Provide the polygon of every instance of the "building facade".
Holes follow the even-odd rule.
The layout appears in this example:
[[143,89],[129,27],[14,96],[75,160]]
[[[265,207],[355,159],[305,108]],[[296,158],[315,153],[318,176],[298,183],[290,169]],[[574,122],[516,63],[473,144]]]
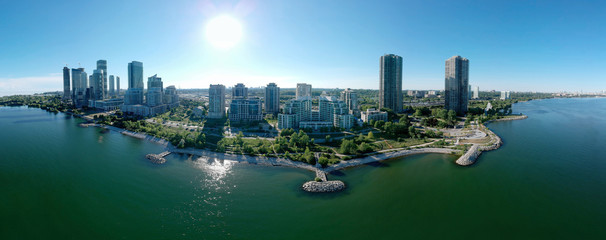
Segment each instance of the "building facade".
[[260,99],[256,97],[247,98],[243,97],[237,97],[231,101],[229,111],[228,117],[231,122],[244,121],[261,121],[263,118],[262,108],[262,104]]
[[68,67],[64,67],[63,70],[63,100],[66,101],[70,100],[71,99],[70,82],[70,71]]
[[387,54],[380,57],[380,75],[379,98],[379,108],[389,108],[396,112],[402,112],[403,108],[402,79],[402,57],[392,54]]
[[214,85],[211,84],[209,88],[209,97],[208,114],[208,118],[223,118],[225,115],[225,86],[220,84]]
[[265,91],[265,98],[264,100],[265,112],[269,114],[273,114],[276,117],[280,110],[279,106],[280,100],[280,93],[279,95],[280,88],[274,83],[270,83],[266,86]]
[[473,94],[473,97],[471,98],[475,99],[479,99],[479,86],[475,86]]
[[[102,71],[103,77],[102,83],[103,87],[103,92],[107,94],[109,92],[108,89],[108,82],[107,65],[107,61],[105,60],[98,60],[97,63],[97,70],[98,70]],[[106,96],[105,94],[104,96]]]
[[321,97],[318,100],[318,105],[316,110],[312,104],[313,102],[311,97],[302,97],[297,99],[292,99],[287,102],[282,109],[282,113],[278,114],[278,128],[281,129],[291,128],[295,129],[300,128],[310,128],[314,130],[328,126],[348,129],[353,127],[354,119],[353,115],[349,114],[349,110],[345,102],[336,100],[334,102],[331,98]]
[[454,56],[446,60],[445,69],[445,109],[450,110],[454,110],[457,114],[462,115],[467,112],[468,106],[468,100],[469,92],[468,94],[469,70],[469,63],[468,59],[458,56]]
[[369,122],[372,120],[377,121],[381,120],[386,121],[388,120],[388,116],[387,112],[377,110],[373,108],[371,108],[361,113],[361,118],[363,122]]
[[101,100],[105,99],[106,94],[105,90],[104,81],[104,75],[103,70],[96,69],[93,72],[91,84],[92,91],[92,95],[90,100]]
[[108,96],[110,97],[114,97],[115,95],[115,80],[113,75],[110,75],[109,78],[109,89]]
[[120,77],[118,76],[116,76],[116,96],[120,96]]
[[348,88],[342,92],[341,93],[341,100],[344,101],[347,106],[349,113],[357,117],[359,117],[360,114],[358,102],[358,97],[357,92],[354,91],[349,88]]
[[154,75],[148,78],[148,80],[147,85],[148,89],[155,88],[163,89],[163,83],[160,77],[157,77],[157,74]]
[[296,93],[296,97],[297,99],[301,97],[312,97],[312,86],[311,84],[299,83],[297,84]]
[[80,108],[87,105],[88,100],[86,97],[87,88],[88,88],[87,74],[84,70],[84,68],[72,68],[72,101],[74,105],[78,108]]
[[248,88],[246,88],[244,84],[240,83],[237,83],[232,89],[232,98],[240,97],[244,97],[244,98],[248,97]]
[[125,96],[124,101],[126,105],[134,105],[143,104],[144,85],[143,84],[143,64],[140,62],[134,61],[128,64],[128,88]]

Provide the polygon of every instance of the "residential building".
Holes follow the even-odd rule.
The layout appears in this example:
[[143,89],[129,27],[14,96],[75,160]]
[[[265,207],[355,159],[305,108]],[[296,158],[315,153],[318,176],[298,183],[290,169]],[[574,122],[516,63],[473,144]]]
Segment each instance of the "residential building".
[[279,108],[280,98],[280,88],[274,83],[270,83],[266,86],[265,91],[265,98],[264,100],[265,112],[269,114],[273,114],[275,117],[280,111],[280,106]]
[[510,91],[501,91],[501,95],[500,98],[501,100],[505,100],[510,99]]
[[64,67],[63,70],[63,85],[64,89],[63,96],[63,100],[66,101],[71,99],[70,82],[70,71],[68,67]]
[[293,128],[310,128],[314,130],[317,130],[322,127],[331,126],[348,129],[353,126],[354,119],[353,115],[349,114],[349,110],[345,102],[331,99],[326,97],[319,97],[317,109],[312,105],[312,97],[302,97],[297,99],[292,99],[286,102],[282,110],[282,113],[278,114],[278,129]]
[[450,110],[454,110],[457,114],[461,115],[468,111],[468,100],[469,64],[468,59],[458,56],[454,56],[446,60],[445,73],[445,109]]
[[120,96],[120,77],[118,76],[116,76],[116,94],[114,95],[119,96]]
[[144,91],[143,80],[143,64],[140,62],[134,61],[128,64],[128,88],[126,94],[124,98],[125,105],[136,105],[143,104],[143,95]]
[[248,88],[246,88],[244,84],[240,83],[237,83],[232,89],[232,99],[238,97],[244,97],[244,98],[248,97]]
[[105,99],[106,94],[104,86],[104,74],[103,70],[95,69],[91,78],[92,82],[91,80],[92,95],[90,100],[92,101],[97,100],[101,100]]
[[88,85],[87,82],[87,75],[85,71],[84,73],[84,68],[71,68],[72,78],[72,101],[74,105],[78,108],[80,108],[87,105],[86,93]]
[[312,86],[311,84],[299,83],[297,84],[296,93],[296,97],[297,99],[303,97],[312,97]]
[[115,92],[115,84],[114,77],[115,76],[111,75],[109,77],[109,89],[108,96],[110,97],[114,97],[116,95]]
[[348,88],[342,92],[341,93],[341,100],[344,101],[347,106],[349,113],[349,114],[353,114],[355,116],[359,117],[360,114],[358,102],[358,97],[357,92],[354,91],[349,88]]
[[387,54],[380,57],[380,75],[379,98],[379,108],[389,108],[396,112],[402,112],[403,108],[402,79],[402,57],[392,54]]
[[156,74],[151,77],[148,78],[148,80],[147,85],[148,89],[155,88],[163,89],[163,83],[160,77],[157,77],[157,74]]
[[165,91],[162,87],[163,84],[160,78],[155,75],[148,79],[148,89],[146,95],[145,104],[131,104],[140,99],[133,99],[133,97],[137,97],[142,94],[142,88],[129,88],[125,97],[125,103],[122,107],[122,111],[125,112],[143,116],[152,116],[164,113],[175,107],[179,107],[179,101],[175,86],[168,86]]
[[164,89],[164,94],[163,99],[165,104],[169,105],[170,109],[171,108],[179,106],[180,102],[176,87],[173,85],[166,87],[165,91]]
[[387,112],[377,110],[373,108],[371,108],[364,111],[361,113],[361,117],[363,122],[369,122],[372,120],[377,121],[381,120],[386,121],[388,120],[388,116]]
[[101,70],[103,75],[103,82],[102,80],[104,96],[105,97],[109,91],[108,90],[108,86],[107,61],[105,60],[98,60],[97,63],[97,70]]
[[246,98],[241,96],[231,100],[228,117],[231,122],[246,121],[260,121],[263,119],[262,106],[261,100],[257,97]]
[[479,86],[475,86],[473,94],[473,99],[479,99]]
[[209,96],[208,117],[211,118],[223,118],[225,115],[225,86],[220,84],[214,85],[211,84],[209,90]]

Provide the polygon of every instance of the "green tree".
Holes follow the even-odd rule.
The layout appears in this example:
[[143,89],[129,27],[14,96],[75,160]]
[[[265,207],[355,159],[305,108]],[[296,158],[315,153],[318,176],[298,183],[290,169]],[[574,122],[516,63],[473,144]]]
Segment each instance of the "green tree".
[[358,148],[358,151],[362,153],[368,153],[373,151],[372,147],[368,144],[364,142],[360,144]]
[[350,155],[351,154],[355,154],[357,150],[357,147],[353,140],[351,140],[343,139],[339,151],[342,154]]
[[374,140],[374,135],[372,131],[369,131],[367,137],[369,140]]
[[324,167],[326,167],[328,165],[329,161],[329,159],[327,157],[321,156],[318,161],[319,161],[320,164]]

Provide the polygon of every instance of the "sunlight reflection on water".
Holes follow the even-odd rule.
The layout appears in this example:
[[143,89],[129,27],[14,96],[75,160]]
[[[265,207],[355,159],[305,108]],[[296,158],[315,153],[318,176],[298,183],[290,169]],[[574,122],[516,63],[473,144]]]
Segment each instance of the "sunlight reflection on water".
[[220,160],[203,157],[201,157],[193,161],[193,166],[198,169],[202,170],[205,173],[197,180],[202,184],[201,188],[205,190],[210,197],[204,200],[209,204],[217,200],[216,192],[221,192],[229,194],[232,186],[228,186],[226,183],[225,178],[231,175],[233,166],[237,162],[228,160]]

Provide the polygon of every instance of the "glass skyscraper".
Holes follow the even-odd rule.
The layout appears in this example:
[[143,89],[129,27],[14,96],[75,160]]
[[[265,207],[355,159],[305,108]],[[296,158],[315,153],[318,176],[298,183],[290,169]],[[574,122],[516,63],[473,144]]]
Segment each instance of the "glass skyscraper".
[[279,94],[280,88],[274,83],[269,83],[266,88],[265,91],[265,112],[268,113],[272,114],[276,117],[280,110],[279,105],[280,100],[279,98]]
[[454,110],[458,115],[462,115],[467,112],[468,108],[469,90],[469,60],[460,56],[454,56],[446,60],[445,67],[445,109],[450,110]]
[[403,108],[402,79],[402,57],[392,54],[387,54],[380,57],[380,76],[379,99],[379,108],[388,108],[396,112],[402,112]]

